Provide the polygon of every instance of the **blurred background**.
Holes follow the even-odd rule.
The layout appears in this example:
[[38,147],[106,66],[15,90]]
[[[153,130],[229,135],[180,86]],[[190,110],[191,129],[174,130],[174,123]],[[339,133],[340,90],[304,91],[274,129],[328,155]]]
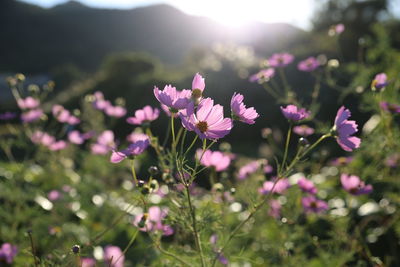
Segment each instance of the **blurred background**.
[[[298,71],[296,67],[297,63],[309,56],[323,55],[328,59],[337,58],[341,65],[350,67],[338,74],[340,90],[331,90],[322,83],[320,102],[324,108],[319,113],[321,120],[332,121],[337,105],[330,99],[341,97],[350,108],[358,105],[357,88],[368,88],[374,75],[385,70],[383,64],[376,64],[363,75],[364,80],[355,78],[353,63],[365,63],[371,58],[365,51],[383,41],[387,49],[379,45],[389,56],[389,47],[400,47],[400,2],[395,0],[330,0],[318,1],[310,0],[288,1],[193,1],[173,0],[157,1],[113,0],[88,0],[74,1],[52,0],[1,0],[0,8],[0,111],[16,109],[16,104],[7,86],[5,77],[20,72],[27,76],[27,84],[34,83],[40,85],[52,79],[56,85],[47,107],[55,103],[61,104],[70,109],[79,107],[84,95],[98,90],[102,91],[107,99],[125,98],[128,115],[147,104],[157,105],[152,92],[154,85],[161,87],[170,82],[179,89],[190,87],[194,73],[199,72],[206,77],[206,95],[215,98],[217,103],[227,106],[234,91],[245,94],[248,105],[254,106],[263,117],[255,126],[257,130],[274,125],[279,128],[282,122],[277,102],[262,90],[259,84],[249,82],[248,77],[262,68],[266,58],[277,52],[290,52],[296,56],[296,62],[285,70],[294,89],[299,96],[310,91],[314,84],[314,78]],[[257,142],[261,141],[260,131],[247,131],[238,124],[236,137]],[[339,38],[327,38],[330,26],[342,22],[347,29]],[[129,132],[123,120],[114,129],[123,136]],[[363,122],[369,115],[354,113],[355,118]],[[390,36],[390,40],[381,40],[383,35]],[[163,127],[162,120],[157,127]]]

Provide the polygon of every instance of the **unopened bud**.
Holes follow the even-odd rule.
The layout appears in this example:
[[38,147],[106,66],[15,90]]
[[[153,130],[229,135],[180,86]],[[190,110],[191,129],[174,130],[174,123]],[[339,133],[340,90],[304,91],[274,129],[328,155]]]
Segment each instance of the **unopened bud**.
[[306,138],[302,137],[300,138],[299,138],[298,142],[300,146],[301,146],[305,147],[309,145],[309,142]]
[[75,254],[79,254],[80,252],[80,246],[78,245],[74,245],[71,249],[71,251]]
[[159,184],[157,180],[152,180],[150,184],[150,188],[153,190],[157,190],[159,188]]
[[158,174],[159,172],[159,170],[157,166],[152,166],[150,167],[149,167],[148,171],[152,177],[153,176],[154,176]]
[[214,184],[212,188],[214,190],[212,191],[222,192],[224,190],[224,186],[220,183],[215,183],[217,184]]

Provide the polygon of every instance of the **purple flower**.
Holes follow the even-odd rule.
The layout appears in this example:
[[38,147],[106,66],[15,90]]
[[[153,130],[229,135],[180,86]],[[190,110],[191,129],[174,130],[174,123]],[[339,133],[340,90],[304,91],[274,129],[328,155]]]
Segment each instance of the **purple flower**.
[[314,129],[306,125],[298,125],[293,127],[293,132],[301,136],[306,137],[310,135],[314,134]]
[[258,161],[252,161],[248,163],[240,168],[238,172],[238,178],[239,180],[243,180],[247,178],[250,175],[256,172],[261,166],[260,162]]
[[299,62],[298,67],[298,68],[300,71],[311,72],[318,68],[320,65],[319,61],[314,57],[310,57],[304,60]]
[[310,113],[312,112],[305,110],[307,109],[301,108],[299,109],[297,106],[293,105],[289,105],[284,108],[282,106],[280,107],[283,115],[289,120],[294,121],[299,121],[305,119],[310,116]]
[[197,158],[200,159],[201,156],[201,158],[200,162],[203,166],[208,167],[213,167],[218,172],[226,170],[229,166],[231,161],[231,157],[219,151],[215,151],[207,150],[203,153],[203,152],[200,148],[196,153]]
[[29,96],[24,99],[22,98],[18,99],[17,103],[20,109],[34,109],[40,106],[40,101],[34,98]]
[[74,144],[80,145],[84,143],[84,141],[92,137],[93,133],[91,132],[85,133],[81,133],[77,130],[74,130],[68,133],[68,138],[69,142],[73,143]]
[[[172,235],[174,232],[173,228],[171,226],[163,224],[163,219],[167,216],[168,212],[168,208],[165,208],[161,209],[161,208],[157,206],[153,206],[148,209],[148,214],[144,215],[142,214],[135,217],[134,224],[137,226],[139,226],[139,230],[142,231],[147,232],[147,231],[151,232],[160,231],[166,236]],[[144,225],[141,227],[140,223],[144,221]]]
[[6,113],[1,113],[0,116],[0,120],[9,120],[13,119],[17,117],[17,113],[13,112],[4,112]]
[[99,135],[95,144],[92,144],[91,148],[91,152],[94,154],[104,155],[115,148],[114,135],[113,131],[107,130],[106,130]]
[[131,140],[134,141],[125,149],[121,151],[113,151],[111,156],[110,158],[110,162],[114,163],[118,163],[130,156],[136,156],[144,152],[145,149],[149,146],[150,142],[149,143],[149,138],[147,135],[143,134],[144,135],[136,135],[135,139]]
[[42,109],[38,108],[39,109],[33,109],[28,111],[21,114],[21,120],[26,123],[34,122],[35,121],[39,120],[42,115],[44,114]]
[[317,189],[312,181],[305,178],[300,178],[297,183],[300,189],[304,192],[309,193],[315,195],[317,193]]
[[343,106],[338,110],[336,117],[333,129],[334,133],[335,131],[336,136],[335,136],[338,143],[341,146],[343,150],[347,151],[351,151],[354,149],[359,147],[361,143],[361,139],[357,137],[351,135],[358,131],[358,126],[355,121],[347,120],[351,115],[351,112]]
[[191,92],[190,90],[185,90],[179,91],[175,89],[177,88],[170,86],[172,85],[166,85],[162,91],[157,88],[159,87],[154,87],[153,91],[155,96],[160,103],[167,106],[170,110],[170,112],[175,113],[176,113],[180,110],[186,108],[190,102]]
[[126,121],[127,121],[127,123],[135,125],[140,125],[144,123],[148,123],[155,120],[159,117],[159,109],[155,108],[154,109],[150,106],[148,105],[141,109],[135,111],[135,116],[133,117],[128,117]]
[[273,181],[268,181],[264,182],[262,188],[259,189],[259,193],[263,194],[267,194],[272,191],[272,193],[283,194],[290,186],[288,179],[284,178],[283,179],[279,179],[277,182]]
[[124,255],[119,247],[110,245],[109,245],[104,248],[104,260],[109,267],[123,267],[125,258]]
[[274,67],[275,68],[280,67],[284,67],[288,65],[293,62],[294,58],[295,57],[291,54],[287,53],[275,53],[277,54],[273,54],[268,60],[268,63],[270,67]]
[[57,190],[52,190],[47,194],[47,198],[51,201],[55,201],[61,198],[61,193]]
[[336,166],[344,166],[350,163],[353,159],[353,157],[340,157],[333,159],[330,163],[331,165]]
[[271,68],[266,68],[268,69],[263,69],[261,70],[257,73],[250,76],[249,79],[250,82],[256,82],[261,83],[269,81],[275,74],[275,69]]
[[223,109],[222,105],[214,105],[212,98],[204,98],[199,104],[196,111],[194,109],[194,103],[192,102],[188,105],[187,110],[187,116],[180,115],[182,122],[183,127],[190,131],[194,131],[198,134],[201,139],[218,139],[223,137],[229,133],[233,126],[232,120],[228,118],[224,118]]
[[243,102],[244,98],[243,95],[234,93],[231,100],[231,107],[232,115],[233,119],[236,119],[242,122],[249,124],[253,124],[255,123],[255,119],[259,117],[259,115],[253,107],[249,108],[246,108],[245,104]]
[[202,97],[204,89],[205,89],[205,79],[198,73],[197,72],[193,79],[192,84],[192,90],[191,95],[192,99],[197,100],[195,99],[199,100]]
[[328,210],[328,205],[325,201],[317,199],[315,196],[311,195],[309,196],[303,197],[301,202],[306,213],[320,213],[325,211]]
[[381,109],[387,112],[395,114],[398,113],[400,113],[400,105],[390,103],[386,102],[380,102],[380,105]]
[[0,262],[3,261],[4,261],[8,264],[12,264],[14,258],[18,252],[17,246],[13,245],[12,245],[9,243],[3,243],[0,249]]
[[378,90],[378,91],[385,88],[389,83],[387,80],[387,75],[384,73],[380,73],[376,75],[371,84],[371,87],[373,91]]
[[359,177],[354,175],[342,174],[340,179],[343,187],[346,191],[353,195],[369,194],[373,189],[372,185],[366,185]]
[[81,267],[94,267],[96,266],[96,262],[95,259],[91,258],[81,258]]

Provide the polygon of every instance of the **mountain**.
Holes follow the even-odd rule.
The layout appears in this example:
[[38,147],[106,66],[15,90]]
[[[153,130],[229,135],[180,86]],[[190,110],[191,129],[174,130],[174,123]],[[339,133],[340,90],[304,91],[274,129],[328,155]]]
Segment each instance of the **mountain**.
[[66,64],[72,64],[85,71],[92,71],[96,69],[105,56],[113,52],[132,51],[142,51],[147,52],[161,59],[164,63],[173,64],[178,64],[193,47],[202,47],[207,48],[216,42],[232,42],[237,44],[250,45],[254,47],[258,53],[264,54],[282,50],[286,48],[282,44],[289,44],[304,33],[297,28],[286,24],[275,24],[253,23],[239,28],[229,28],[207,18],[188,15],[175,8],[168,5],[156,5],[125,10],[115,9],[99,9],[86,6],[76,1],[72,1],[47,9],[14,0],[0,0],[0,31],[2,42],[0,42],[0,72],[44,73]]

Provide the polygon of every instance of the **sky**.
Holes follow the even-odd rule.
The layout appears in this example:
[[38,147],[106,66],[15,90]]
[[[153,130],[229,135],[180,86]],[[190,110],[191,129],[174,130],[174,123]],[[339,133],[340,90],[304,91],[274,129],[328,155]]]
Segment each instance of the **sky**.
[[[239,0],[202,0],[200,1],[190,0],[101,0],[78,0],[84,4],[92,7],[113,8],[130,8],[155,4],[164,3],[172,5],[186,13],[192,15],[208,17],[229,26],[235,27],[254,20],[268,23],[283,22],[290,23],[302,28],[307,29],[311,26],[310,20],[312,16],[314,5],[314,0],[247,0],[243,1]],[[67,0],[19,0],[35,4],[45,7],[50,7],[62,3],[67,2]]]

